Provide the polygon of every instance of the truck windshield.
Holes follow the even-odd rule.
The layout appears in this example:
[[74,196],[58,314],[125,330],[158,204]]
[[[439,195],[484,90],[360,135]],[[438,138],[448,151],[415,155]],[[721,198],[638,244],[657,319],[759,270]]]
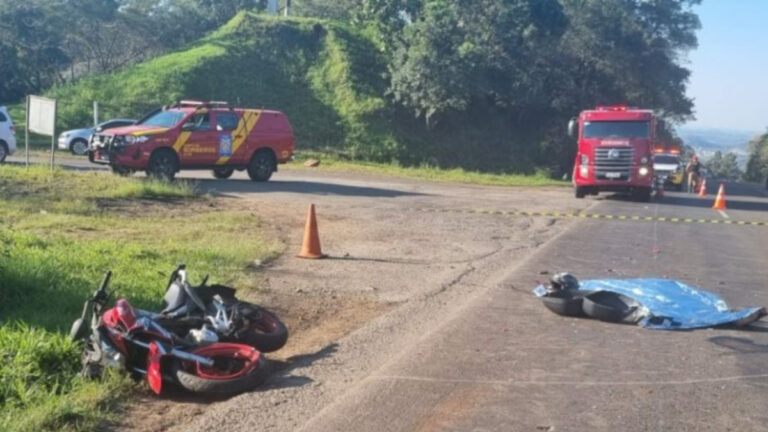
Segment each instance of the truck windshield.
[[584,138],[650,138],[650,126],[648,121],[594,121],[592,122],[584,122],[583,133]]
[[679,164],[679,158],[675,156],[663,155],[655,155],[653,158],[654,163],[659,164],[675,164],[675,165]]
[[148,126],[169,128],[176,125],[185,117],[186,113],[182,111],[177,111],[169,110],[159,112],[151,116],[140,123],[141,125]]

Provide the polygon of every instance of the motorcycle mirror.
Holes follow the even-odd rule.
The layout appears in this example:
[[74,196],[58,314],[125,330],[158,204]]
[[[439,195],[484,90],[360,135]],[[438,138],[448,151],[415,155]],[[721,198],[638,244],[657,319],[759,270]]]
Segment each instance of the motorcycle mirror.
[[208,274],[206,274],[200,286],[206,286],[208,280],[210,275]]
[[86,323],[83,318],[79,318],[74,321],[70,331],[70,340],[75,341],[85,338],[87,330]]

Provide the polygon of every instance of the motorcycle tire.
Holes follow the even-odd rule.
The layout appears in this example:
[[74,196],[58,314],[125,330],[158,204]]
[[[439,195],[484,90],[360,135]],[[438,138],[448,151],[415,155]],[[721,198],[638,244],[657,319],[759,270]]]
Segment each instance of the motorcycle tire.
[[596,291],[585,296],[582,303],[583,312],[589,317],[608,322],[620,322],[636,310],[639,305],[635,300],[617,293],[606,291]]
[[562,316],[577,317],[583,317],[584,315],[582,305],[583,298],[579,297],[555,297],[548,296],[540,298],[546,308],[555,313]]
[[202,377],[184,368],[184,362],[180,361],[173,362],[171,366],[171,372],[179,386],[190,392],[202,394],[228,395],[250,391],[262,384],[268,375],[268,362],[264,357],[260,357],[257,366],[244,375],[231,378],[215,379]]
[[262,307],[246,302],[239,301],[236,306],[240,315],[246,323],[243,328],[237,330],[230,341],[246,344],[252,346],[262,352],[273,352],[278,350],[286,344],[288,337],[288,329],[276,314]]

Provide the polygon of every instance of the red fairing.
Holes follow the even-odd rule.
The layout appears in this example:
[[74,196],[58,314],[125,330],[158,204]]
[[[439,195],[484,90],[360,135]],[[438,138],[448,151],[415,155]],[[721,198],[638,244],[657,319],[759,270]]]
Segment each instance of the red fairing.
[[196,373],[200,378],[223,380],[236,378],[248,374],[258,365],[261,353],[257,350],[247,345],[232,343],[217,343],[196,349],[192,353],[202,356],[211,358],[215,362],[217,357],[232,359],[238,359],[243,362],[243,367],[237,372],[233,373],[227,370],[221,370],[215,365],[211,367],[206,366],[196,363]]
[[136,316],[132,307],[127,300],[123,299],[119,299],[116,303],[116,307],[114,309],[116,312],[118,318],[122,323],[126,329],[132,328],[135,324],[136,320]]
[[147,359],[147,371],[146,376],[149,386],[153,392],[159,395],[162,390],[162,383],[161,364],[162,354],[156,342],[152,341],[150,344]]
[[118,326],[118,324],[122,324],[126,330],[132,328],[136,322],[136,316],[132,307],[125,299],[119,299],[114,307],[106,311],[103,315],[103,319],[106,325],[114,328]]

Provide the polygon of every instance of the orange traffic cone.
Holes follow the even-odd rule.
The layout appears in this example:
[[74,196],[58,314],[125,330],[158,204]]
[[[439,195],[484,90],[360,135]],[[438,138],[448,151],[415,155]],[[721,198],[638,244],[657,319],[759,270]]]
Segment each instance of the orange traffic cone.
[[702,197],[706,197],[707,195],[706,182],[706,178],[703,178],[700,185],[698,196]]
[[318,231],[314,204],[310,204],[307,217],[301,250],[297,257],[311,259],[318,259],[326,257],[321,250],[321,248]]
[[712,209],[717,210],[726,210],[725,189],[724,184],[721,183],[714,203]]

